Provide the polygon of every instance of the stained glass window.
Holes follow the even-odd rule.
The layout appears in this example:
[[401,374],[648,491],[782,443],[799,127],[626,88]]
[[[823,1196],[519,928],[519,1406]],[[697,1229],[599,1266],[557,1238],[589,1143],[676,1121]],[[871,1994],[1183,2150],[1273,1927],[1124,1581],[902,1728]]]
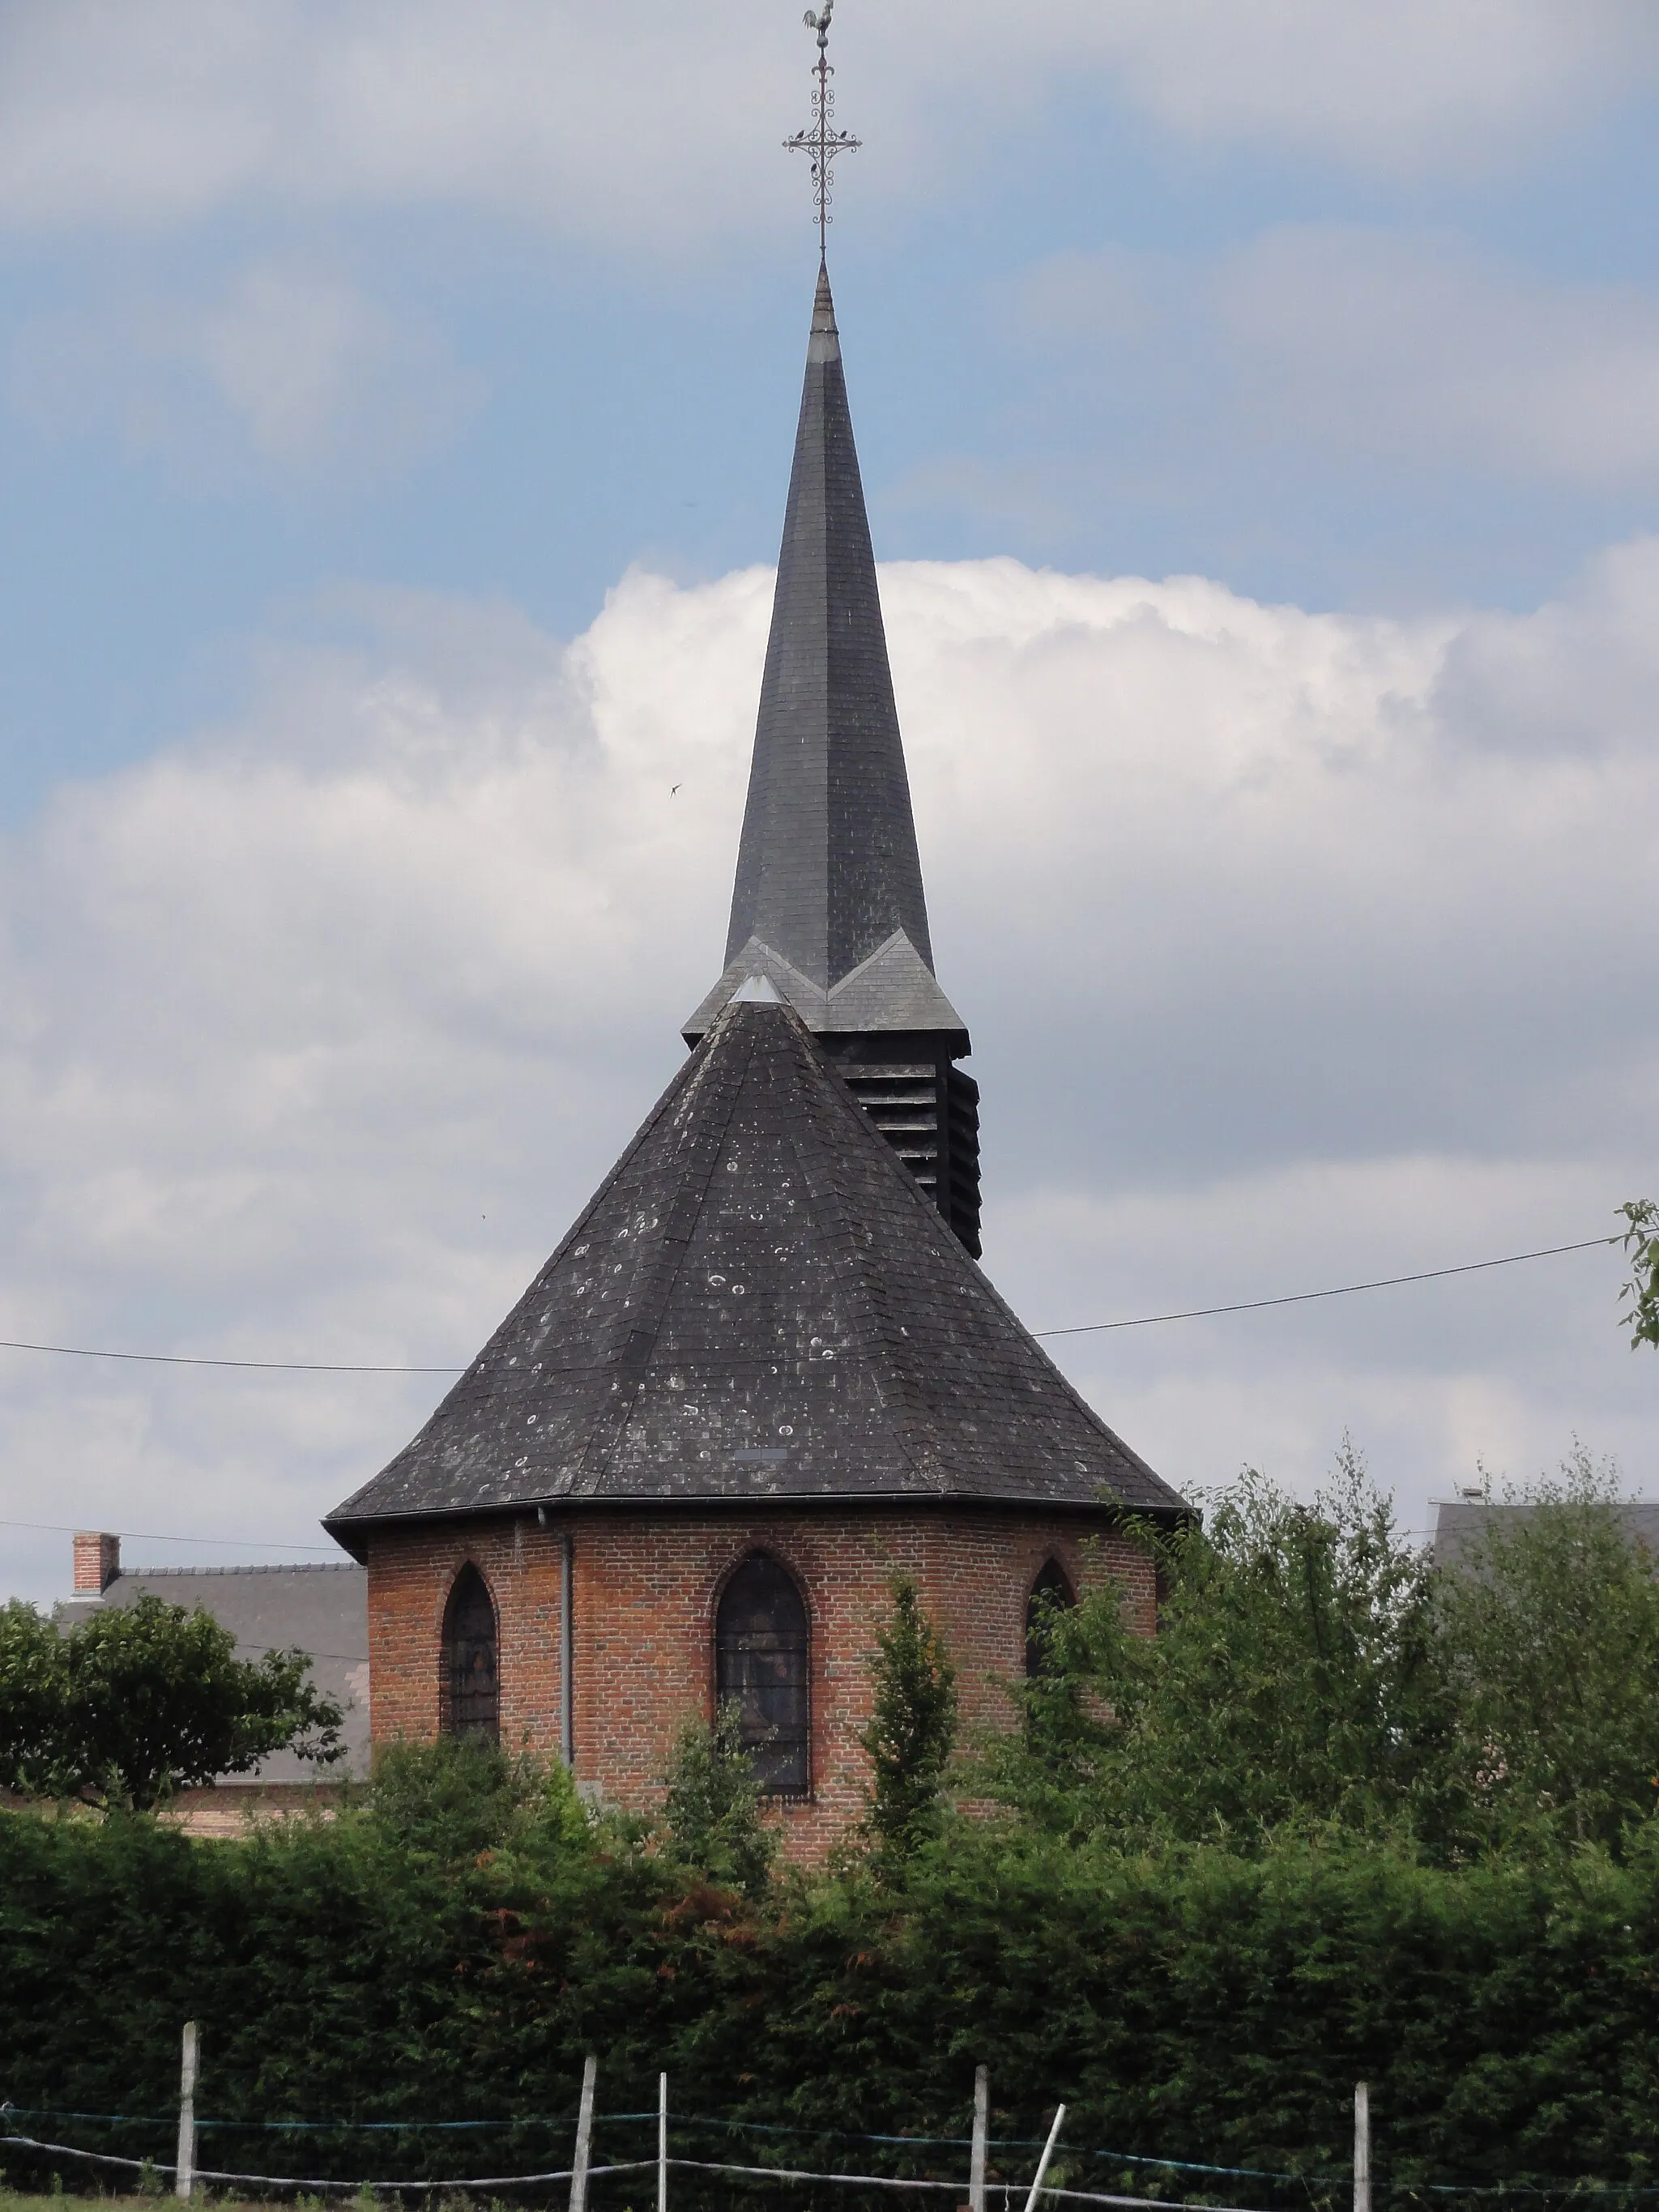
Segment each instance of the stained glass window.
[[720,1605],[716,1625],[716,1689],[720,1704],[734,1703],[739,1713],[742,1739],[763,1791],[775,1796],[804,1796],[810,1787],[809,1636],[805,1603],[793,1578],[774,1557],[757,1553],[744,1561],[731,1579]]
[[470,1563],[462,1568],[453,1587],[446,1613],[443,1644],[444,1729],[451,1735],[479,1735],[495,1740],[499,1735],[499,1690],[496,1615],[489,1589],[478,1570]]

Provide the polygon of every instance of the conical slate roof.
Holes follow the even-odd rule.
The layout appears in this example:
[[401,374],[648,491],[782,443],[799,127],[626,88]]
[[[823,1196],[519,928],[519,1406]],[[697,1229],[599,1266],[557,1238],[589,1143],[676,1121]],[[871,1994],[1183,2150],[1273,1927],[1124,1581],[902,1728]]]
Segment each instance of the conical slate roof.
[[635,1504],[902,1498],[1121,1507],[1162,1515],[1182,1510],[1179,1498],[1086,1406],[1009,1310],[874,1128],[795,1012],[761,988],[726,1007],[557,1251],[419,1435],[325,1524],[352,1550],[374,1522],[577,1499]]
[[[747,976],[764,973],[817,1031],[948,1030],[969,1045],[962,1022],[934,978],[928,921],[871,542],[827,270],[819,270],[723,975],[685,1026],[696,1037]],[[837,990],[856,974],[859,988]]]

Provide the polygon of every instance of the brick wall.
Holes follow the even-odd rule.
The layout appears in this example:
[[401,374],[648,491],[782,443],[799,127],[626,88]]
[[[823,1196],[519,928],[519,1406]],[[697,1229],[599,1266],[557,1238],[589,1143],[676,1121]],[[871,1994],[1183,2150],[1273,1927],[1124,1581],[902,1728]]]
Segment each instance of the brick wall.
[[757,1547],[774,1553],[793,1573],[808,1606],[811,1639],[812,1791],[807,1801],[779,1807],[791,1856],[814,1860],[862,1814],[866,1764],[857,1739],[869,1720],[875,1630],[890,1612],[890,1578],[896,1570],[912,1573],[956,1662],[963,1723],[1005,1723],[1011,1710],[996,1685],[1024,1669],[1026,1595],[1044,1561],[1055,1558],[1077,1589],[1109,1574],[1125,1584],[1139,1630],[1152,1633],[1156,1597],[1152,1562],[1107,1522],[975,1509],[814,1510],[781,1507],[746,1516],[694,1510],[660,1514],[574,1510],[540,1526],[526,1516],[438,1523],[370,1536],[368,1593],[374,1740],[428,1739],[438,1732],[442,1620],[453,1576],[470,1559],[484,1577],[497,1606],[502,1743],[552,1758],[559,1753],[561,1539],[573,1540],[574,1773],[579,1784],[606,1802],[640,1811],[656,1805],[676,1731],[689,1716],[713,1713],[714,1613],[726,1577]]

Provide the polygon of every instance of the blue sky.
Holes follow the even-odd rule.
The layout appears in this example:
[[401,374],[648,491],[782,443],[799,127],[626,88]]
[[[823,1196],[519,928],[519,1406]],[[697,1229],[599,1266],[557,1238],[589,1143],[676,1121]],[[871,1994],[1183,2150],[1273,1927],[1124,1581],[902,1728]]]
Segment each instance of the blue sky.
[[[219,56],[191,112],[188,62],[201,11],[175,7],[100,64],[94,9],[0,10],[0,47],[33,130],[0,196],[0,319],[6,369],[0,453],[9,525],[0,608],[0,795],[14,820],[58,777],[132,757],[236,703],[256,640],[310,622],[318,586],[358,579],[506,597],[565,635],[583,628],[630,561],[693,579],[772,556],[811,252],[804,166],[775,143],[805,118],[811,39],[781,1],[688,15],[631,8],[576,72],[538,27],[577,13],[549,3],[480,16],[503,40],[501,70],[544,64],[529,127],[556,141],[573,101],[597,100],[611,147],[572,210],[533,157],[505,180],[477,176],[485,149],[445,143],[442,117],[415,116],[394,181],[346,173],[307,190],[303,142],[344,62],[313,9],[268,6],[249,14],[288,33],[291,80],[258,83],[259,52]],[[871,497],[886,556],[953,558],[1005,551],[1064,568],[1224,575],[1241,592],[1316,606],[1534,603],[1591,551],[1649,523],[1659,463],[1655,403],[1597,391],[1595,357],[1635,345],[1638,377],[1659,364],[1653,37],[1638,9],[1472,8],[1493,49],[1489,73],[1412,11],[1346,9],[1340,82],[1243,92],[1194,123],[1165,113],[1227,9],[1194,6],[1171,51],[1095,52],[1082,7],[1051,6],[1038,52],[1020,67],[1021,14],[848,0],[836,33],[842,115],[869,143],[842,165],[833,252]],[[1554,342],[1540,409],[1617,410],[1596,452],[1552,453],[1525,417],[1505,434],[1472,437],[1463,372],[1506,406],[1506,341]],[[293,132],[296,142],[164,190],[150,132]],[[1350,316],[1388,325],[1396,352],[1355,390],[1340,329],[1345,276]],[[433,45],[432,11],[346,7],[365,44]],[[118,143],[89,178],[33,147],[102,125]],[[1245,63],[1269,74],[1305,10],[1250,10],[1262,27]],[[1363,76],[1391,43],[1428,89],[1364,99]],[[674,77],[702,39],[702,83],[678,111]],[[1519,86],[1504,82],[1504,46],[1542,48]],[[1417,388],[1410,353],[1427,339],[1438,355]]]
[[[672,1068],[674,1027],[718,953],[817,249],[805,165],[779,143],[808,119],[812,40],[789,4],[404,0],[0,1],[0,824],[6,839],[0,1334],[33,1339],[415,1360],[466,1357],[559,1233]],[[838,170],[830,255],[868,495],[888,600],[944,979],[973,1024],[988,1102],[993,1273],[1035,1324],[1266,1293],[1595,1233],[1617,1201],[1655,1183],[1652,899],[1659,626],[1659,19],[1635,1],[1026,0],[838,0],[838,120],[866,141]],[[1180,1483],[1218,1481],[1251,1458],[1306,1489],[1351,1425],[1413,1519],[1478,1462],[1524,1477],[1583,1438],[1649,1480],[1653,1381],[1611,1325],[1615,1262],[1598,1255],[1498,1290],[1066,1353],[1108,1416]],[[0,1368],[7,1516],[303,1541],[421,1416],[420,1385],[319,1396],[27,1366]],[[51,1595],[63,1545],[51,1530],[0,1543],[15,1588]],[[656,811],[687,760],[701,764],[675,814]]]

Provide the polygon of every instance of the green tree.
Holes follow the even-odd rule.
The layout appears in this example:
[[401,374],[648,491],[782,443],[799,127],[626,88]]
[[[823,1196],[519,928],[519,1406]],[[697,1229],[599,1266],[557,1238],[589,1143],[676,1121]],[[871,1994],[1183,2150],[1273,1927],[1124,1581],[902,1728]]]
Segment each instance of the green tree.
[[778,1839],[763,1819],[761,1794],[751,1760],[743,1745],[740,1710],[733,1700],[721,1705],[713,1725],[702,1721],[690,1721],[679,1732],[668,1775],[664,1814],[675,1856],[682,1862],[753,1897],[767,1887]]
[[1632,1273],[1620,1294],[1626,1319],[1631,1328],[1632,1349],[1645,1343],[1659,1348],[1659,1204],[1650,1200],[1628,1202],[1620,1208],[1628,1224],[1622,1238]]
[[514,1755],[480,1734],[441,1735],[429,1742],[390,1742],[378,1750],[367,1801],[368,1822],[378,1844],[420,1863],[453,1866],[507,1846],[550,1846],[556,1855],[586,1848],[590,1826],[568,1771],[560,1762],[546,1765],[529,1755]]
[[1404,1542],[1352,1452],[1312,1506],[1301,1505],[1257,1475],[1247,1475],[1214,1505],[1207,1528],[1190,1525],[1157,1545],[1168,1593],[1155,1639],[1131,1632],[1119,1589],[1108,1585],[1040,1623],[1048,1665],[1035,1680],[1013,1686],[1024,1727],[984,1751],[989,1790],[1035,1828],[1068,1838],[1107,1837],[1121,1848],[1213,1842],[1252,1855],[1297,1826],[1398,1836],[1440,1862],[1592,1840],[1622,1854],[1652,1820],[1659,1787],[1659,1578],[1620,1508],[1616,1475],[1578,1451],[1559,1476],[1497,1506],[1455,1555],[1441,1560]]
[[0,1613],[0,1786],[31,1796],[54,1794],[59,1766],[66,1699],[62,1642],[52,1624],[31,1606],[14,1600]]
[[100,1807],[149,1810],[179,1788],[207,1784],[221,1775],[246,1772],[279,1749],[324,1765],[341,1757],[341,1709],[309,1684],[309,1656],[298,1650],[268,1653],[254,1662],[237,1658],[234,1636],[204,1611],[191,1613],[147,1595],[131,1606],[110,1606],[62,1636],[31,1607],[13,1603],[0,1616],[0,1784],[27,1795],[78,1799]]
[[939,1826],[944,1779],[954,1749],[957,1717],[954,1670],[938,1632],[924,1611],[914,1578],[898,1575],[891,1583],[894,1607],[890,1621],[878,1631],[872,1718],[860,1740],[873,1768],[866,1826],[878,1864],[895,1871],[902,1868]]
[[1419,1804],[1425,1817],[1442,1783],[1437,1751],[1449,1726],[1443,1682],[1433,1657],[1429,1563],[1401,1537],[1352,1448],[1345,1446],[1334,1479],[1309,1506],[1251,1472],[1212,1504],[1207,1528],[1193,1522],[1170,1534],[1139,1532],[1157,1557],[1165,1592],[1156,1638],[1131,1632],[1121,1589],[1109,1581],[1039,1624],[1047,1663],[1036,1680],[1012,1686],[1025,1726],[986,1753],[993,1792],[1046,1828],[1075,1835],[1103,1831],[1131,1842],[1215,1840],[1248,1850],[1287,1820],[1377,1826]]
[[1633,1824],[1650,1820],[1659,1789],[1659,1592],[1655,1561],[1621,1514],[1616,1469],[1595,1464],[1580,1447],[1553,1480],[1534,1486],[1524,1498],[1497,1509],[1436,1583],[1436,1643],[1457,1711],[1455,1754],[1478,1835],[1492,1843],[1528,1826],[1624,1849]]

